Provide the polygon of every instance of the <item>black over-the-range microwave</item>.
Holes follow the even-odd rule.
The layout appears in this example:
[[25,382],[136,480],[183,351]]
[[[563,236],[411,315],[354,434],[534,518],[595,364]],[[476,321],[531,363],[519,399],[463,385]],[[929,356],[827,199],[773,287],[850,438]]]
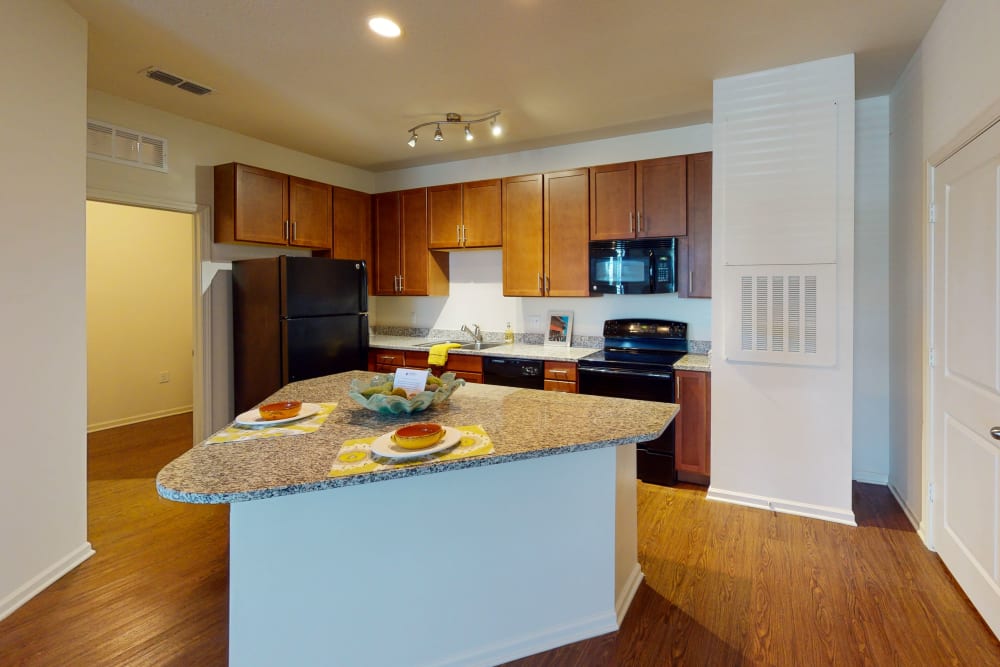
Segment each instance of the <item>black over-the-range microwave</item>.
[[644,294],[676,292],[676,238],[659,238],[653,239],[595,241],[589,242],[589,254],[590,294]]

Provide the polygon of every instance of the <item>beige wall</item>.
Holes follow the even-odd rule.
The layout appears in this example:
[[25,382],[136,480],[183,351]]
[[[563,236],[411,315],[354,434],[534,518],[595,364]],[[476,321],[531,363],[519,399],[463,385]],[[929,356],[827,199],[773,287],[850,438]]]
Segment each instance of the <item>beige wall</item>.
[[925,493],[929,469],[927,448],[921,437],[925,419],[924,397],[926,360],[924,303],[927,287],[927,225],[925,183],[928,160],[956,138],[962,130],[1000,101],[1000,42],[994,34],[1000,22],[1000,2],[977,0],[947,0],[892,93],[890,276],[892,361],[890,366],[892,397],[890,484],[918,524],[925,527],[929,512]]
[[84,242],[86,78],[87,24],[61,0],[4,0],[0,12],[0,137],[0,231],[0,309],[3,325],[0,329],[0,394],[5,416],[0,449],[0,619],[92,553],[86,537],[86,410]]
[[[87,202],[87,330],[88,430],[96,430],[192,410],[193,216],[189,214],[95,202]],[[160,373],[169,373],[169,382],[160,383]]]

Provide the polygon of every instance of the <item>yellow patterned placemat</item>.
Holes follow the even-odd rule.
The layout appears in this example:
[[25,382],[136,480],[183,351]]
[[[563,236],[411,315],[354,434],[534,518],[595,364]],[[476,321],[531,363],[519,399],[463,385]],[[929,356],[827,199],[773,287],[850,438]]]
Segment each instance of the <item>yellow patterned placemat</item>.
[[231,425],[219,431],[205,441],[205,444],[213,444],[297,435],[315,432],[320,428],[337,404],[338,403],[317,403],[320,407],[319,412],[310,418],[277,426],[261,428],[243,428]]
[[392,468],[397,469],[403,467],[418,465],[433,461],[445,461],[492,454],[495,450],[492,441],[480,425],[456,427],[461,433],[461,440],[454,448],[437,454],[431,454],[398,461],[371,454],[371,444],[377,437],[348,440],[344,442],[329,472],[329,477],[338,477],[371,472]]

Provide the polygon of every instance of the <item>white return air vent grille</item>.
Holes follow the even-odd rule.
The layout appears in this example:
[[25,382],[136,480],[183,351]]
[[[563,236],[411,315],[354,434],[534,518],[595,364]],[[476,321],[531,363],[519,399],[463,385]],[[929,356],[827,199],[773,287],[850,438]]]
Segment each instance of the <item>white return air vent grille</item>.
[[727,266],[727,327],[726,350],[727,360],[799,365],[826,366],[836,364],[836,264],[813,265]]
[[87,130],[87,153],[88,157],[164,172],[167,172],[167,139],[98,121],[88,119]]

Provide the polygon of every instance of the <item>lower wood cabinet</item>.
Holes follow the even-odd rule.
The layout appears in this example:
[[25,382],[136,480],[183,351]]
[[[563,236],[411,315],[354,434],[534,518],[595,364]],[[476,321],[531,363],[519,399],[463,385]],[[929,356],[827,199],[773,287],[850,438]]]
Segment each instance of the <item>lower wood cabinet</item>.
[[473,355],[449,355],[445,367],[429,366],[428,361],[429,351],[405,351],[376,348],[371,348],[369,352],[368,371],[383,373],[391,373],[402,367],[422,369],[430,368],[433,375],[438,376],[445,372],[454,372],[457,377],[473,383],[483,383],[483,368],[482,357]]
[[577,382],[577,363],[571,362],[545,361],[543,374],[544,378],[544,389],[548,391],[556,391],[570,393],[578,393]]
[[711,376],[709,372],[676,370],[676,401],[680,406],[680,410],[675,419],[675,466],[680,478],[688,481],[707,484],[710,473],[710,436]]

